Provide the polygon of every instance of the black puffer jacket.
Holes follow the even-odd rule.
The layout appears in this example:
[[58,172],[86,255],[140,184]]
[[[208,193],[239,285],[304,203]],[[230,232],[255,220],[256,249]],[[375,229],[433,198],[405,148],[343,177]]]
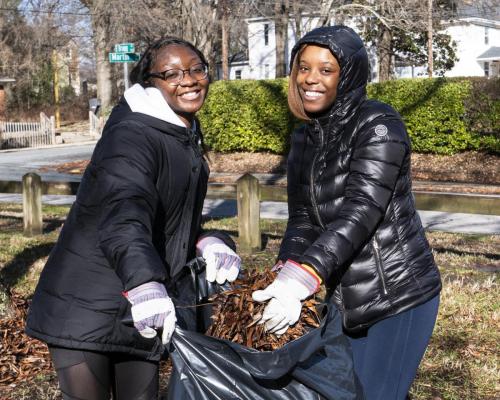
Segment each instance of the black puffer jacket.
[[[112,113],[81,182],[75,203],[72,207],[56,244],[41,275],[29,312],[26,330],[28,334],[52,345],[81,349],[131,353],[147,359],[158,360],[162,350],[161,339],[144,339],[133,326],[126,325],[121,321],[130,311],[130,307],[122,292],[149,281],[163,281],[171,288],[176,281],[183,279],[185,262],[195,255],[195,244],[200,234],[201,214],[207,187],[208,169],[199,146],[199,134],[187,129],[144,114],[132,112],[123,99]],[[235,246],[228,237],[219,236],[229,244]]]
[[411,191],[410,162],[410,141],[403,123],[398,113],[386,104],[366,99],[366,87],[368,71],[367,55],[361,40],[349,27],[324,27],[304,36],[292,50],[292,59],[304,42],[327,46],[338,60],[341,72],[337,98],[327,115],[310,121],[293,133],[288,161],[288,176],[289,220],[279,256],[281,260],[292,259],[313,266],[334,293],[333,297],[343,314],[345,329],[352,331],[361,330],[380,320],[425,302],[438,294],[441,288],[440,276],[424,233]]

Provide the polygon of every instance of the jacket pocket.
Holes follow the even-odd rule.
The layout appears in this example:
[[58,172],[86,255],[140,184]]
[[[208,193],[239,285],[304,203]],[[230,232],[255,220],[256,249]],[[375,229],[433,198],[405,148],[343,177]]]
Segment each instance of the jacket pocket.
[[385,273],[383,267],[383,261],[381,256],[380,247],[375,234],[373,238],[371,243],[375,260],[376,265],[379,277],[381,284],[381,288],[384,295],[384,296],[388,296],[388,292],[386,282],[386,278]]

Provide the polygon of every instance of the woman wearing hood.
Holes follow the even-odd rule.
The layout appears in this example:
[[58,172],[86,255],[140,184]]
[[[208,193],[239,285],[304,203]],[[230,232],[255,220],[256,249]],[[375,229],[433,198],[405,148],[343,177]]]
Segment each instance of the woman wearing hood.
[[220,283],[235,280],[241,263],[231,238],[219,232],[201,232],[201,216],[209,172],[203,153],[201,132],[195,114],[203,105],[208,89],[207,63],[201,52],[188,42],[173,38],[164,38],[150,45],[131,74],[132,86],[113,110],[82,179],[76,199],[42,273],[31,304],[26,329],[28,334],[47,343],[57,374],[64,399],[109,399],[112,392],[114,399],[156,399],[158,391],[158,363],[177,323],[185,328],[197,329],[196,322],[191,314],[176,312],[177,301],[194,304],[195,300],[189,288],[189,271],[184,267],[190,259],[200,255],[206,262],[206,280]]
[[269,301],[261,321],[269,331],[281,334],[299,319],[301,301],[317,292],[324,284],[331,301],[338,306],[343,318],[343,324],[352,346],[355,370],[363,386],[367,399],[405,399],[431,336],[438,310],[441,281],[412,196],[410,169],[410,140],[399,114],[389,105],[365,98],[368,75],[368,57],[361,39],[352,29],[344,26],[316,28],[299,40],[292,50],[288,98],[291,111],[305,123],[293,133],[287,167],[289,219],[275,268],[279,272],[274,282],[264,290],[254,292],[253,296],[256,301]]

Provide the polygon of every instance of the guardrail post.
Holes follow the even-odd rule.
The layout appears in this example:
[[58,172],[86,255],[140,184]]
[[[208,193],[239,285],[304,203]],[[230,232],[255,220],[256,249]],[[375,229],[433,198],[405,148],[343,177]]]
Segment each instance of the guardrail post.
[[32,236],[41,234],[43,225],[42,218],[42,184],[41,177],[35,173],[28,173],[23,176],[23,212],[24,234],[26,236]]
[[237,180],[237,198],[238,218],[239,240],[239,247],[242,252],[249,252],[261,249],[260,216],[260,188],[258,179],[249,174],[245,174]]

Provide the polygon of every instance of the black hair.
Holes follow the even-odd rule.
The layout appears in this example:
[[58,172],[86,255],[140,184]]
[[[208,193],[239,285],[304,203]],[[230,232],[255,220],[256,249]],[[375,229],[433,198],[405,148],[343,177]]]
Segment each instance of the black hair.
[[175,37],[168,36],[160,39],[151,44],[142,55],[140,59],[130,73],[129,79],[132,84],[137,83],[144,87],[152,86],[148,80],[151,69],[155,63],[158,52],[163,48],[170,45],[184,46],[194,51],[200,59],[204,65],[208,67],[208,64],[202,52],[191,43],[185,40]]

